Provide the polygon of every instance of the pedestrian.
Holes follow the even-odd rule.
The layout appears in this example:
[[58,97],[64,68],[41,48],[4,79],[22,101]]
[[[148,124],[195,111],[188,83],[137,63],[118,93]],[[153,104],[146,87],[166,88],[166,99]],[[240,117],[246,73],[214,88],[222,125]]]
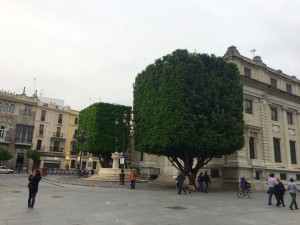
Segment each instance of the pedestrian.
[[189,193],[193,192],[191,191],[195,192],[196,191],[195,176],[191,171],[189,174],[189,178],[188,176],[189,180]]
[[295,209],[299,209],[296,202],[296,195],[297,191],[300,192],[299,189],[298,190],[295,182],[294,184],[294,179],[292,178],[290,178],[290,182],[288,184],[287,191],[288,189],[292,199],[289,207],[292,211],[293,209],[293,204],[295,207]]
[[41,179],[41,175],[40,170],[36,169],[34,175],[31,173],[28,179],[29,183],[28,182],[29,193],[28,204],[28,208],[34,208],[35,200],[36,195],[38,191],[38,186]]
[[208,193],[208,184],[210,183],[211,185],[211,180],[207,173],[207,171],[205,171],[204,178],[203,176],[205,187],[205,193]]
[[186,195],[186,191],[183,187],[183,184],[185,180],[185,176],[182,172],[178,171],[178,174],[176,180],[176,182],[177,192],[179,196],[181,193],[181,191],[184,191]]
[[284,197],[283,197],[285,193],[286,190],[284,186],[280,180],[280,178],[276,178],[276,181],[274,189],[274,195],[276,196],[277,202],[276,206],[279,208],[281,203],[284,208],[285,206],[284,201]]
[[203,189],[204,177],[202,172],[201,171],[198,177],[198,181],[199,187],[198,188],[198,192],[201,192],[199,191],[203,192]]
[[130,175],[130,181],[131,189],[135,189],[135,184],[137,175],[135,169],[132,169]]
[[[271,173],[269,176],[267,183],[268,183],[268,205],[272,205],[272,197],[274,193],[274,191],[276,180],[274,177],[274,173]],[[276,194],[275,196],[276,200],[277,200]]]

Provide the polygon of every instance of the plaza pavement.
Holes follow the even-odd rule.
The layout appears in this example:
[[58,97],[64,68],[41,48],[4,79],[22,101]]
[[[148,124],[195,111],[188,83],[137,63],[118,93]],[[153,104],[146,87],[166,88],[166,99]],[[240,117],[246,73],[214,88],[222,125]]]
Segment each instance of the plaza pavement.
[[[238,199],[234,191],[226,191],[211,189],[209,193],[193,193],[185,195],[177,195],[173,184],[153,181],[145,183],[137,183],[137,190],[129,190],[129,184],[122,186],[117,183],[96,181],[95,182],[85,181],[76,177],[48,176],[42,179],[37,196],[35,209],[27,209],[27,174],[16,174],[6,175],[2,174],[0,178],[0,225],[97,225],[101,224],[106,225],[192,225],[196,224],[211,225],[247,225],[251,224],[260,225],[300,225],[300,211],[296,210],[291,211],[287,206],[278,208],[274,205],[267,206],[267,194],[263,192],[256,192],[253,199]],[[286,206],[290,201],[290,196],[286,195]]]

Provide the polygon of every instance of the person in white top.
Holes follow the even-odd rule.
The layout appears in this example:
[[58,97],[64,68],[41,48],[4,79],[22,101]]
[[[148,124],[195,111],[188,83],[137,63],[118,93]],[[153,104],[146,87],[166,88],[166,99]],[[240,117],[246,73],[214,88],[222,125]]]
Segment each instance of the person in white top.
[[294,184],[294,179],[292,178],[290,178],[290,182],[288,184],[287,190],[289,191],[292,199],[289,207],[292,211],[293,209],[293,204],[295,207],[295,209],[299,209],[298,208],[296,200],[296,195],[297,191],[300,192],[299,189],[298,190],[295,182]]
[[[274,177],[274,173],[271,173],[269,176],[268,180],[267,184],[268,182],[268,188],[269,186],[268,193],[268,204],[271,205],[272,205],[272,197],[274,193],[274,191],[276,180]],[[276,197],[275,194],[274,196]]]

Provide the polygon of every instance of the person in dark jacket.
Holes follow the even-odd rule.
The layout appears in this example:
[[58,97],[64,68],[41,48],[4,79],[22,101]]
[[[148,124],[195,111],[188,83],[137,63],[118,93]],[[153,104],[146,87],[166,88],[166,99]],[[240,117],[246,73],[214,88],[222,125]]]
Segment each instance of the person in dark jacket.
[[184,191],[186,195],[186,191],[183,187],[183,184],[185,180],[185,176],[182,172],[178,171],[178,174],[176,179],[176,183],[178,194],[181,194],[181,191]]
[[276,177],[276,181],[274,189],[274,193],[277,200],[277,202],[276,206],[279,207],[281,203],[283,207],[285,207],[284,200],[283,196],[284,196],[286,190],[284,186],[278,177],[277,179]]
[[203,192],[204,190],[203,189],[204,177],[202,172],[201,171],[198,177],[198,181],[199,185],[198,189],[199,193],[200,191]]
[[41,174],[39,169],[35,170],[35,174],[33,175],[31,174],[28,179],[29,183],[28,186],[29,190],[28,207],[29,208],[34,208],[35,200],[36,195],[38,191],[38,186],[41,179]]
[[206,171],[203,178],[205,186],[205,193],[209,192],[208,191],[208,183],[212,184],[211,183],[211,182],[210,178],[207,173],[207,171]]

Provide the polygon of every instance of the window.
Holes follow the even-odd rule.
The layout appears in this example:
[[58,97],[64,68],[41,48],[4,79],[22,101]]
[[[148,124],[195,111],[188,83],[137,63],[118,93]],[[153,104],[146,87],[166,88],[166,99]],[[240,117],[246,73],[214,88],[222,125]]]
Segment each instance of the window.
[[77,125],[78,125],[78,118],[75,118],[74,124]]
[[219,170],[213,169],[211,171],[212,178],[219,178],[220,177],[219,174]]
[[45,121],[46,113],[45,109],[44,111],[43,109],[41,112],[41,121]]
[[270,78],[271,86],[277,88],[277,80],[273,78]]
[[281,158],[280,145],[280,139],[274,138],[273,138],[274,154],[275,162],[281,162]]
[[62,119],[63,115],[62,114],[58,114],[58,123],[61,124],[62,123]]
[[245,112],[249,114],[252,114],[252,101],[251,100],[247,100],[247,98],[244,102]]
[[144,153],[142,152],[140,152],[140,161],[144,161]]
[[18,143],[22,143],[31,144],[32,140],[33,132],[34,128],[33,126],[29,126],[21,124],[17,124],[17,127],[15,141]]
[[0,139],[4,139],[5,137],[5,126],[0,126]]
[[30,117],[31,115],[31,108],[29,107],[25,107],[24,116],[26,116]]
[[61,137],[61,127],[57,127],[56,134],[55,136],[57,137]]
[[272,108],[271,106],[270,110],[271,108],[271,118],[273,121],[277,121],[278,120],[277,115],[277,109],[276,108]]
[[41,150],[42,142],[42,140],[37,140],[37,143],[36,150]]
[[250,159],[255,159],[255,141],[254,137],[250,137],[249,140],[249,147]]
[[290,84],[286,84],[286,90],[288,93],[292,93],[292,85]]
[[248,77],[251,77],[251,69],[244,67],[244,75]]
[[260,173],[261,172],[257,171],[255,173],[255,180],[260,180]]
[[44,131],[44,126],[45,125],[41,124],[39,126],[39,135],[43,135]]
[[293,116],[291,112],[287,112],[287,123],[291,125],[293,125]]
[[291,164],[297,164],[296,153],[296,146],[295,141],[290,141],[290,152],[291,160]]
[[298,180],[299,182],[300,178],[300,174],[296,174],[296,180]]
[[280,173],[280,179],[283,180],[287,180],[287,178],[285,173]]

